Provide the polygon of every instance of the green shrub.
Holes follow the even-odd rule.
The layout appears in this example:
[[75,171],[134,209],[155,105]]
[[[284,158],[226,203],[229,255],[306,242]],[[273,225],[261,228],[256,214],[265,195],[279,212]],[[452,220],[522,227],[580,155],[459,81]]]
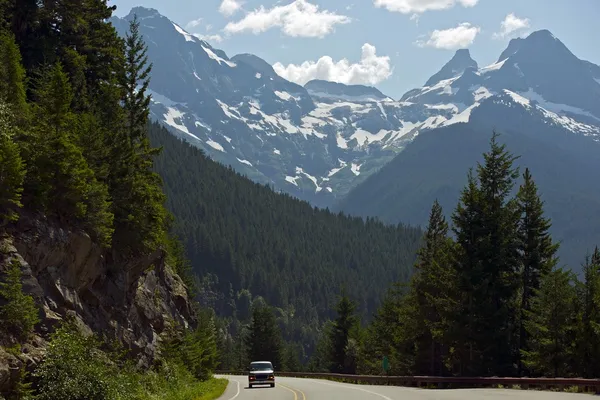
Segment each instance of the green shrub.
[[122,398],[119,394],[119,388],[114,379],[119,375],[118,369],[99,348],[98,343],[95,337],[86,337],[80,333],[72,323],[65,323],[52,334],[45,358],[33,375],[36,381],[39,400],[104,400]]

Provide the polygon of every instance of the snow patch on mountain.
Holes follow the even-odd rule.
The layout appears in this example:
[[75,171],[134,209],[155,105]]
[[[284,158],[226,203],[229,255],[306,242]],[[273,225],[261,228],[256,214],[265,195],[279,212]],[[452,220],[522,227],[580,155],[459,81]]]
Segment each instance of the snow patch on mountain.
[[293,100],[297,100],[295,97],[290,94],[286,92],[278,91],[274,91],[274,94],[281,99],[285,101]]
[[222,145],[212,140],[207,140],[206,143],[214,149],[219,151],[221,152],[225,152],[225,151]]
[[545,109],[553,112],[558,114],[565,113],[579,114],[580,115],[589,117],[594,119],[600,122],[600,118],[598,118],[589,112],[585,111],[578,107],[571,106],[564,104],[560,104],[547,101],[544,97],[537,93],[531,88],[526,92],[520,92],[519,94],[524,97],[532,101],[536,101],[539,105]]
[[216,61],[220,64],[224,63],[230,67],[236,67],[236,64],[230,61],[226,60],[221,57],[220,57],[213,51],[209,48],[204,46],[202,46],[202,48],[207,54],[210,58]]
[[515,102],[522,105],[526,107],[530,107],[530,103],[529,99],[521,95],[506,89],[503,91],[508,94]]
[[247,160],[242,160],[244,159],[237,158],[238,161],[243,164],[248,165],[248,166],[253,167],[253,164]]
[[496,71],[503,67],[503,65],[507,62],[508,58],[501,61],[482,68],[478,71],[480,75],[481,74],[485,74],[494,71]]
[[181,27],[174,23],[172,23],[176,31],[182,35],[185,39],[186,41],[193,42],[195,41],[195,37],[191,35],[181,28]]

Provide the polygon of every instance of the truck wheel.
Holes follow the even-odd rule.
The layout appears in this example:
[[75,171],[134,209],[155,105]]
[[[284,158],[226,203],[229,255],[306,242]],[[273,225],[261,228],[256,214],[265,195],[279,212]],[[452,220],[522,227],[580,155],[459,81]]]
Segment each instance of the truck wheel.
[[275,383],[271,383],[273,384],[270,384],[271,388],[274,388],[275,387]]

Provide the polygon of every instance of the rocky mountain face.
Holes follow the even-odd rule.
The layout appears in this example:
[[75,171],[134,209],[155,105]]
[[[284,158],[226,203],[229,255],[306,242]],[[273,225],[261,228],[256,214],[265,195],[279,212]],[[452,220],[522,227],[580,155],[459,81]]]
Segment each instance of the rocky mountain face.
[[258,57],[248,54],[237,55],[231,58],[208,43],[190,34],[155,10],[138,7],[123,19],[115,18],[110,20],[122,36],[126,34],[130,20],[137,14],[153,68],[150,87],[153,98],[152,116],[169,128],[171,132],[202,148],[214,159],[226,164],[255,180],[323,206],[329,205],[363,179],[389,161],[422,129],[430,128],[452,117],[452,109],[395,101],[373,88],[359,85],[353,86],[313,80],[303,87],[279,77],[270,65]]
[[169,128],[172,133],[200,147],[212,158],[259,182],[309,201],[318,206],[330,206],[344,197],[349,191],[398,155],[419,133],[468,121],[473,111],[486,102],[505,103],[511,106],[524,107],[548,124],[559,124],[572,133],[596,136],[600,133],[600,67],[578,59],[548,31],[535,32],[525,39],[513,39],[495,64],[480,68],[467,49],[462,49],[421,87],[409,91],[398,101],[371,87],[314,80],[302,87],[279,77],[267,62],[251,54],[242,54],[231,57],[191,34],[155,10],[137,7],[125,18],[111,20],[121,35],[125,35],[130,21],[136,14],[141,23],[141,31],[149,48],[148,55],[154,66],[150,87],[153,98],[152,116]]
[[[456,205],[460,192],[466,181],[467,170],[481,161],[493,129],[502,134],[500,138],[519,159],[517,163],[522,169],[529,167],[540,190],[547,214],[552,219],[554,239],[561,242],[561,261],[578,270],[587,253],[600,243],[600,232],[596,222],[600,212],[600,192],[595,186],[600,168],[600,91],[599,66],[579,59],[548,31],[538,31],[523,39],[512,40],[497,62],[484,68],[469,66],[460,71],[467,64],[464,53],[455,67],[446,65],[425,87],[412,90],[403,96],[402,101],[434,107],[453,107],[453,116],[434,129],[418,136],[395,159],[350,192],[335,208],[355,215],[376,216],[392,224],[399,221],[422,225],[427,223],[429,209],[434,200],[438,199],[449,217]],[[452,78],[443,71],[458,71]]]
[[6,385],[14,381],[22,364],[32,367],[40,360],[46,345],[45,339],[55,324],[68,317],[74,318],[83,332],[96,333],[119,339],[141,366],[149,366],[156,355],[159,336],[171,322],[186,326],[195,323],[185,285],[166,263],[164,251],[160,251],[126,263],[112,263],[104,252],[85,232],[65,230],[63,226],[40,217],[22,216],[18,223],[10,228],[7,235],[0,239],[0,273],[4,273],[11,263],[18,262],[22,271],[23,290],[34,298],[39,311],[40,322],[33,337],[23,348],[23,355],[18,357],[0,349],[0,392],[4,391]]

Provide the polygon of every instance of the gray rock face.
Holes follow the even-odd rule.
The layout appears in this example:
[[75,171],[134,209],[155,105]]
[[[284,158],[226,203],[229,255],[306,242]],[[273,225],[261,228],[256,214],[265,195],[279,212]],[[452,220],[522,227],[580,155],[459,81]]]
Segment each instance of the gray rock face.
[[346,85],[322,81],[313,81],[302,87],[277,75],[270,64],[252,54],[241,54],[230,58],[223,52],[190,34],[155,10],[134,8],[127,17],[110,19],[122,37],[128,29],[128,22],[136,13],[141,24],[140,29],[148,46],[148,55],[154,66],[150,85],[153,101],[151,108],[152,117],[161,122],[174,134],[201,148],[215,160],[229,165],[252,179],[323,206],[329,205],[337,197],[343,196],[351,187],[390,160],[421,127],[428,128],[436,117],[449,114],[446,110],[417,107],[395,101],[374,88],[360,85]]
[[112,264],[107,261],[101,248],[93,242],[86,233],[67,230],[46,220],[24,216],[10,231],[11,237],[3,239],[1,244],[3,251],[0,255],[0,273],[14,260],[21,266],[23,276],[23,290],[34,297],[40,313],[41,322],[36,328],[36,335],[24,348],[24,354],[18,359],[0,354],[0,393],[9,380],[5,372],[10,365],[35,364],[42,357],[46,334],[52,331],[56,324],[68,316],[75,318],[83,332],[105,334],[110,338],[119,339],[141,366],[149,366],[156,355],[158,338],[170,321],[186,326],[195,323],[185,287],[182,281],[165,262],[162,250],[126,264]]

